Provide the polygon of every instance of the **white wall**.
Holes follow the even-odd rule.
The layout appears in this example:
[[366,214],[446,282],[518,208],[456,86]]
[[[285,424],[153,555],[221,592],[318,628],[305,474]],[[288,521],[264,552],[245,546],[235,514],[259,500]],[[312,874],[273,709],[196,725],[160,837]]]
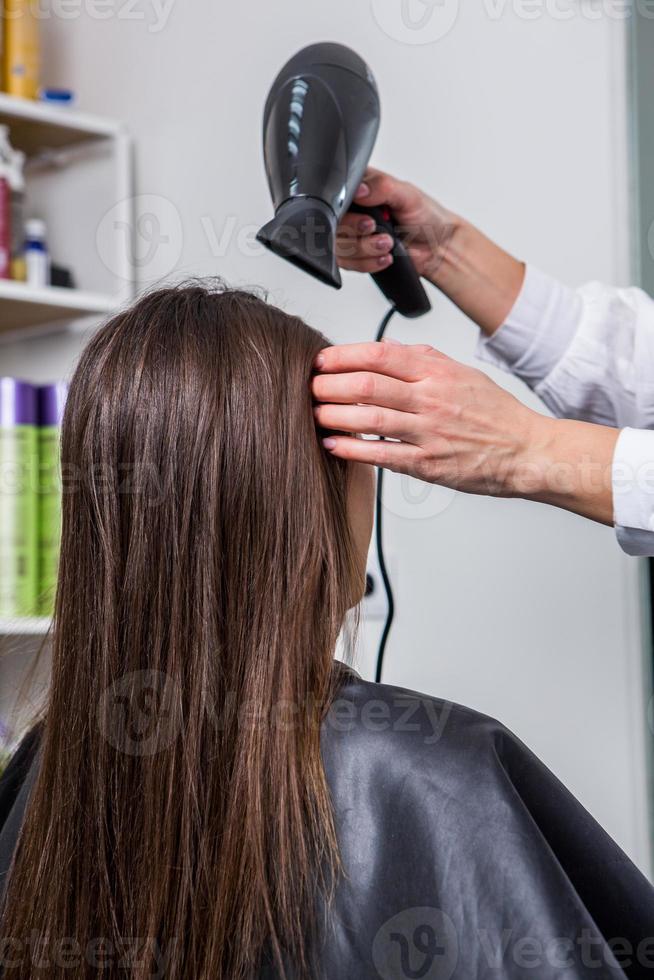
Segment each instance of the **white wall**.
[[[307,3],[294,0],[218,4],[213,0],[172,0],[166,26],[154,32],[155,8],[144,0],[134,10],[146,19],[81,17],[47,22],[48,82],[74,86],[83,108],[125,119],[136,141],[138,192],[163,198],[155,206],[165,235],[177,213],[183,230],[144,273],[162,274],[170,257],[176,276],[218,273],[235,283],[266,284],[275,300],[342,342],[371,337],[385,304],[368,279],[347,276],[342,293],[333,292],[267,254],[238,245],[237,230],[257,227],[271,212],[261,161],[261,112],[268,85],[287,56],[306,43],[330,38],[354,46],[372,65],[382,94],[383,120],[374,163],[413,180],[477,222],[510,249],[573,284],[591,278],[626,282],[629,272],[626,191],[623,24],[605,15],[591,20],[595,5],[570,3],[570,21],[547,14],[524,20],[509,3],[467,4],[446,37],[424,45],[402,42],[397,18],[383,31],[378,22],[399,9],[400,1]],[[503,719],[546,761],[644,868],[649,863],[641,612],[638,599],[640,565],[621,556],[611,531],[541,506],[428,492],[424,499],[400,477],[390,477],[386,526],[387,548],[395,567],[398,614],[388,653],[386,680],[460,701]],[[419,322],[394,322],[391,334],[405,341],[428,342],[463,360],[472,360],[476,330],[434,290],[432,314]],[[7,369],[40,377],[66,372],[80,340],[76,338],[16,345],[0,352]],[[371,664],[376,627],[370,626],[361,659],[365,670]],[[227,248],[212,251],[210,229],[217,237],[234,225]],[[518,384],[493,374],[532,404],[536,401]],[[456,9],[450,0],[434,16],[443,17]]]

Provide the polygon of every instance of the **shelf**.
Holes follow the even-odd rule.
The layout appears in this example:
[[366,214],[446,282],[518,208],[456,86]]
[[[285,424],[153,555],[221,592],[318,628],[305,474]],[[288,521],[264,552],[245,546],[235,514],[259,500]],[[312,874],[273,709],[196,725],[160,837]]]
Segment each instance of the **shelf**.
[[7,280],[0,280],[0,335],[29,327],[59,323],[89,316],[102,316],[115,312],[121,305],[119,300],[114,297],[102,294],[58,287],[35,288],[24,283]]
[[33,636],[46,635],[51,625],[51,620],[48,618],[15,618],[13,619],[0,619],[0,637],[5,636]]
[[114,139],[125,132],[122,124],[71,109],[15,97],[0,93],[0,124],[9,125],[12,145],[22,150],[30,157],[48,151],[77,146],[83,143],[105,139]]

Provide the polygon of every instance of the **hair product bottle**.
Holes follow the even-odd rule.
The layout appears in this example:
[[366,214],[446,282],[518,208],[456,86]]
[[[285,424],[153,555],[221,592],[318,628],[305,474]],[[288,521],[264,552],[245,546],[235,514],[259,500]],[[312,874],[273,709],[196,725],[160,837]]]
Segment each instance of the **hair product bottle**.
[[11,152],[10,165],[10,230],[11,234],[10,267],[11,278],[18,281],[26,281],[25,244],[24,226],[25,222],[25,178],[24,174],[25,154],[17,149]]
[[61,530],[61,498],[60,429],[67,392],[67,385],[64,381],[38,388],[38,409],[39,425],[38,432],[39,454],[38,507],[38,549],[39,561],[37,607],[37,615],[50,617],[54,611],[54,600],[56,587]]
[[9,128],[5,125],[0,125],[0,279],[10,278],[11,272],[10,268],[11,250],[11,188],[12,166],[11,156],[13,152],[9,139]]
[[36,388],[27,382],[9,377],[0,377],[0,617],[34,616],[37,584],[37,496],[36,492],[38,469],[37,397]]
[[6,279],[12,277],[11,263],[13,236],[15,229],[13,223],[13,203],[14,189],[17,184],[16,168],[19,161],[18,156],[24,161],[24,155],[14,150],[10,142],[8,125],[0,125],[0,279]]
[[24,249],[26,268],[26,276],[28,284],[36,288],[44,288],[50,284],[50,261],[46,238],[47,231],[45,222],[40,219],[29,219],[25,224],[25,238]]
[[12,95],[30,99],[37,99],[39,91],[39,28],[36,5],[30,0],[4,0],[4,47],[3,51],[4,71],[4,90]]
[[11,200],[10,177],[10,164],[0,155],[0,279],[9,279],[11,274]]

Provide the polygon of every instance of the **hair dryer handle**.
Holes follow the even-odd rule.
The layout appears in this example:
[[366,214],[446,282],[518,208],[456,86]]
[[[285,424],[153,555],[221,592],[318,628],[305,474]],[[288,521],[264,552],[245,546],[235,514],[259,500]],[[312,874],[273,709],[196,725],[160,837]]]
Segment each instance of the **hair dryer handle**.
[[377,224],[376,233],[388,233],[393,239],[394,243],[391,252],[394,262],[387,268],[371,276],[383,293],[395,307],[398,313],[409,318],[416,318],[428,312],[431,308],[431,304],[412,261],[400,237],[391,212],[386,206],[366,207],[352,203],[349,210],[355,213],[370,215]]

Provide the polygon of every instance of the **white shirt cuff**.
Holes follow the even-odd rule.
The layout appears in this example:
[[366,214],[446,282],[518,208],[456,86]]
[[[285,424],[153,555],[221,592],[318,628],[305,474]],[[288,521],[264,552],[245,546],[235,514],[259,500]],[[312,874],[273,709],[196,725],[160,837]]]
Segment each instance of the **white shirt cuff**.
[[547,377],[568,348],[578,329],[583,313],[583,299],[578,293],[532,266],[527,266],[525,279],[520,293],[505,323],[489,338],[480,338],[476,353],[480,359],[511,371],[532,387]]
[[620,433],[614,454],[612,471],[614,519],[618,541],[627,554],[635,556],[654,556],[654,431],[626,428]]

